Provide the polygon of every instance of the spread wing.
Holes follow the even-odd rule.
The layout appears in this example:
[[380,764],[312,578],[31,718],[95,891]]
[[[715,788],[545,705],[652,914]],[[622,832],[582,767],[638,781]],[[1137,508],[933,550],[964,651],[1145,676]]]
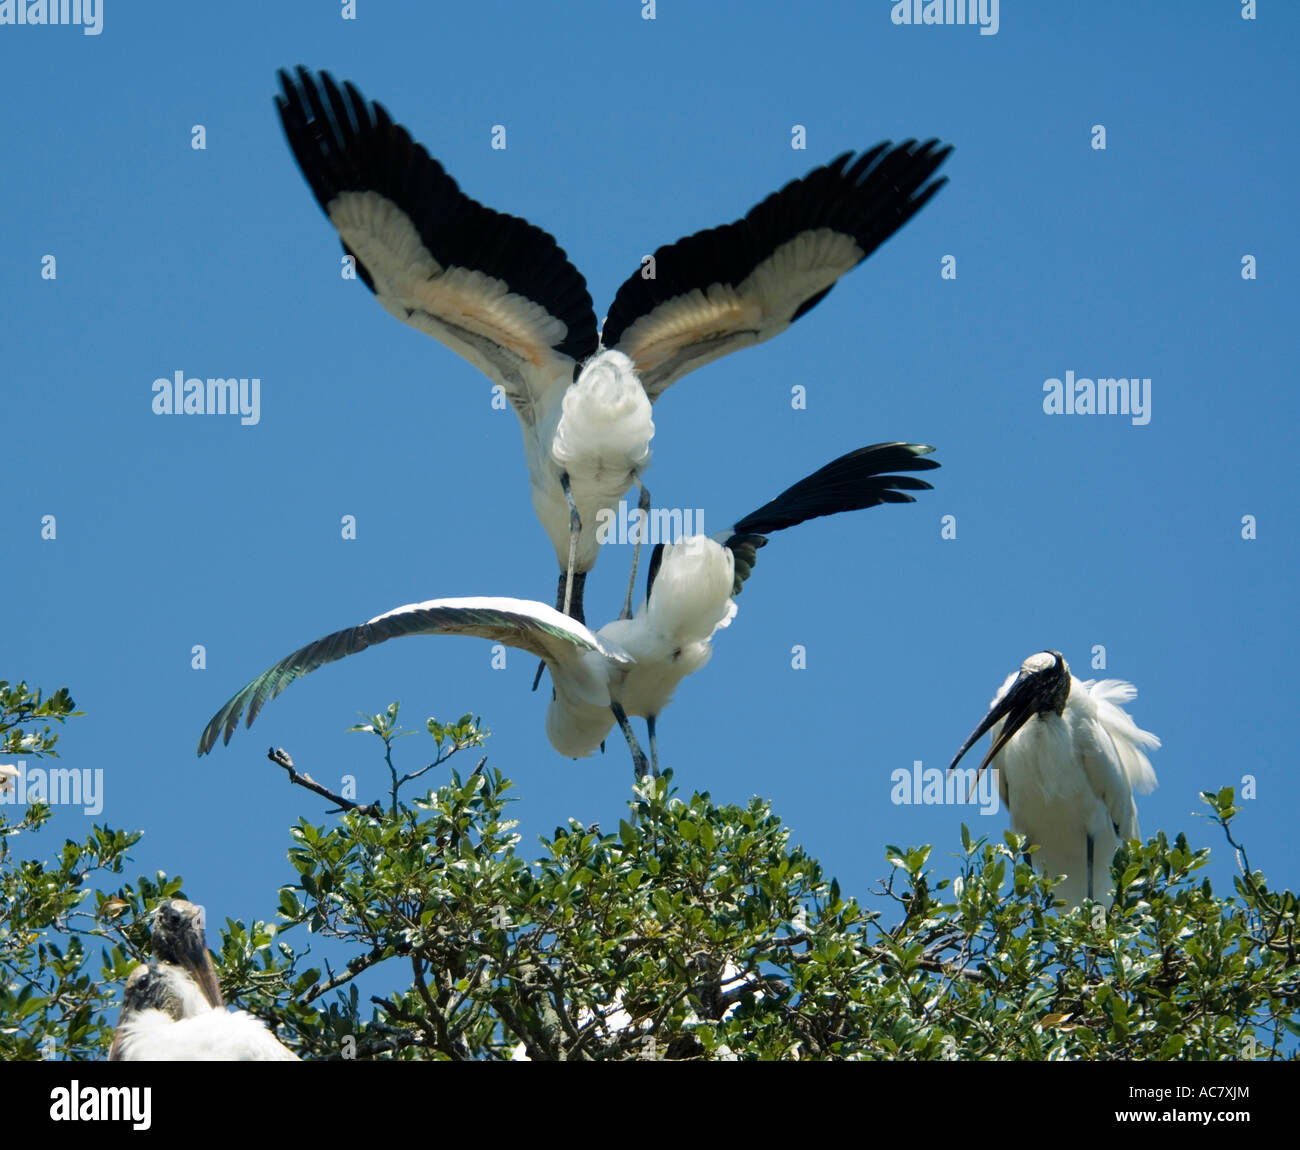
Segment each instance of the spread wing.
[[895,146],[887,141],[856,157],[848,152],[772,194],[738,221],[689,236],[655,251],[652,279],[638,271],[621,286],[610,308],[601,337],[604,345],[631,356],[652,401],[684,374],[727,353],[773,338],[823,299],[841,276],[861,262],[922,208],[947,179],[930,179],[951,150],[933,139],[921,144],[910,140]]
[[554,677],[575,664],[586,651],[597,651],[614,662],[633,661],[622,649],[599,638],[584,626],[543,603],[498,597],[433,600],[401,607],[359,625],[330,634],[292,653],[246,685],[213,716],[199,740],[198,755],[206,754],[219,738],[228,743],[246,707],[248,711],[246,725],[250,727],[264,705],[298,679],[320,667],[396,637],[411,635],[473,635],[530,652],[546,662]]
[[923,457],[935,449],[925,445],[895,442],[865,446],[842,456],[792,485],[771,501],[737,521],[733,526],[713,536],[735,554],[735,584],[733,595],[738,595],[755,566],[757,549],[765,545],[767,535],[814,518],[891,503],[915,502],[909,491],[930,490],[932,484],[911,475],[888,474],[895,471],[921,471],[939,468],[938,462]]
[[376,103],[368,103],[350,82],[339,87],[326,71],[315,77],[300,65],[296,77],[279,72],[283,93],[275,100],[289,145],[314,195],[340,234],[345,250],[355,258],[358,275],[393,316],[439,340],[502,385],[523,422],[532,424],[534,407],[553,385],[568,386],[576,366],[597,349],[595,316],[585,281],[550,234],[522,219],[489,209],[464,194],[439,163]]

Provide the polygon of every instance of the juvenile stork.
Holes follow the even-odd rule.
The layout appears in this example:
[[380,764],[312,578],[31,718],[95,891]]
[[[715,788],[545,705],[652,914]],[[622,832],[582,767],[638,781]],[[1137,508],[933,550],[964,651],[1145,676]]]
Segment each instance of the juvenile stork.
[[263,1023],[246,1012],[226,1010],[204,938],[203,909],[182,899],[161,902],[156,913],[152,937],[154,955],[149,962],[135,967],[125,984],[121,1014],[108,1057],[109,1061],[245,1061],[300,1060],[271,1034]]
[[[597,750],[616,721],[627,738],[638,777],[657,767],[655,720],[683,677],[704,666],[711,655],[711,637],[735,615],[734,597],[749,574],[767,534],[819,517],[894,502],[914,502],[908,491],[931,488],[923,479],[889,472],[930,470],[939,464],[923,457],[934,449],[918,444],[886,443],[856,449],[818,470],[712,539],[700,535],[656,550],[649,569],[647,605],[632,619],[617,619],[596,632],[542,603],[504,598],[439,599],[400,607],[360,625],[330,634],[292,653],[246,685],[212,717],[199,740],[198,755],[206,754],[220,738],[228,742],[246,708],[250,727],[264,705],[295,680],[324,665],[396,637],[408,635],[472,635],[520,649],[541,657],[551,672],[554,690],[545,725],[551,745],[565,757],[583,757]],[[646,717],[653,755],[649,761],[635,739],[628,715]]]
[[184,969],[200,989],[210,1007],[224,1007],[224,1000],[205,940],[205,913],[203,907],[183,899],[166,899],[159,904],[155,912],[151,938],[153,953],[156,961]]
[[1137,694],[1135,686],[1120,680],[1081,681],[1073,677],[1062,654],[1050,649],[1031,656],[1001,685],[988,713],[953,758],[950,771],[983,735],[991,732],[991,744],[974,777],[991,764],[997,767],[1000,798],[1008,811],[1012,828],[1039,848],[1029,859],[1043,874],[1067,876],[1054,891],[1073,907],[1088,897],[1109,907],[1113,896],[1109,882],[1095,878],[1097,868],[1106,873],[1119,842],[1140,837],[1134,791],[1149,793],[1156,785],[1156,776],[1144,750],[1161,746],[1158,737],[1139,728],[1119,704],[1130,702]]
[[122,1012],[109,1055],[109,1061],[298,1061],[298,1057],[278,1042],[261,1021],[242,1011],[232,1012],[210,1005],[186,969],[154,960],[133,969],[124,989]]
[[[583,583],[598,554],[597,516],[614,508],[650,462],[651,404],[680,376],[724,354],[770,339],[821,302],[842,275],[860,263],[914,215],[947,180],[931,178],[951,149],[933,141],[884,142],[857,156],[847,152],[769,196],[739,220],[685,237],[655,251],[653,276],[639,269],[618,289],[600,334],[585,281],[550,234],[522,219],[492,210],[465,195],[445,169],[378,103],[368,103],[353,85],[298,67],[296,77],[280,71],[279,116],[296,161],[365,283],[393,316],[442,342],[502,387],[521,423],[534,508],[553,545],[560,571],[556,608],[583,622]],[[650,497],[642,484],[641,507],[648,510]]]

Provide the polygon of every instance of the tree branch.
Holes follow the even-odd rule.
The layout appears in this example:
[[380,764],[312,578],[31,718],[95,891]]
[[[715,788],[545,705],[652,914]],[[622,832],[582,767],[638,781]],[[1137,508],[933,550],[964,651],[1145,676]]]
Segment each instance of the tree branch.
[[336,794],[317,782],[308,774],[296,772],[291,756],[282,748],[268,748],[267,757],[272,761],[286,770],[291,783],[302,786],[336,804],[340,809],[353,811],[375,818],[381,817],[383,813],[376,804],[359,804]]
[[344,973],[330,976],[325,982],[318,982],[309,989],[303,999],[303,1003],[310,1003],[323,994],[347,983],[369,967],[382,960],[384,953],[384,948],[376,946],[367,954],[355,956],[347,962]]

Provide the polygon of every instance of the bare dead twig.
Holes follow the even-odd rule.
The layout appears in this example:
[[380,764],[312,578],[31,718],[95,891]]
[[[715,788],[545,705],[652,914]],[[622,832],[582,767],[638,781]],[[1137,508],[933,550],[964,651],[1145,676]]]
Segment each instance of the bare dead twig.
[[359,804],[336,794],[314,780],[310,775],[296,771],[291,756],[282,748],[268,748],[267,758],[287,771],[291,783],[302,786],[336,804],[340,809],[352,811],[379,819],[383,813],[376,804]]

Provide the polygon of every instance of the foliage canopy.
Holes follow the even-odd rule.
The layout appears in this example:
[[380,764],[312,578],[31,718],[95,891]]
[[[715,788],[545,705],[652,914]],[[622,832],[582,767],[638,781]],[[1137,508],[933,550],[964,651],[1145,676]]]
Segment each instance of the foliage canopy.
[[[680,795],[670,773],[636,786],[628,817],[609,829],[572,822],[525,852],[510,815],[513,783],[483,760],[466,775],[448,762],[488,738],[474,718],[426,723],[433,754],[405,775],[396,766],[398,705],[352,729],[376,736],[390,777],[387,802],[338,812],[326,825],[303,818],[290,830],[287,880],[274,896],[277,922],[228,920],[220,932],[218,968],[228,1003],[262,1017],[304,1059],[480,1059],[1252,1059],[1294,1057],[1299,1033],[1295,894],[1271,890],[1233,836],[1234,790],[1202,796],[1240,863],[1232,894],[1218,898],[1202,873],[1210,852],[1163,833],[1121,849],[1112,866],[1119,893],[1112,908],[1052,909],[1051,885],[1023,860],[1023,839],[974,839],[965,828],[952,877],[937,876],[929,847],[886,847],[888,874],[868,904],[845,894],[761,799],[721,807],[705,792]],[[51,816],[49,807],[32,803],[15,822],[0,816],[0,1059],[102,1058],[110,1041],[120,983],[148,950],[149,914],[161,899],[184,893],[179,875],[117,881],[140,834],[98,827],[45,863],[16,856]],[[76,714],[66,689],[48,697],[0,682],[0,744],[8,754],[53,755],[58,736],[48,725]],[[404,798],[403,788],[444,764],[448,780],[420,797]],[[314,962],[315,939],[327,939],[342,962]],[[101,951],[99,978],[89,973],[91,939]]]

